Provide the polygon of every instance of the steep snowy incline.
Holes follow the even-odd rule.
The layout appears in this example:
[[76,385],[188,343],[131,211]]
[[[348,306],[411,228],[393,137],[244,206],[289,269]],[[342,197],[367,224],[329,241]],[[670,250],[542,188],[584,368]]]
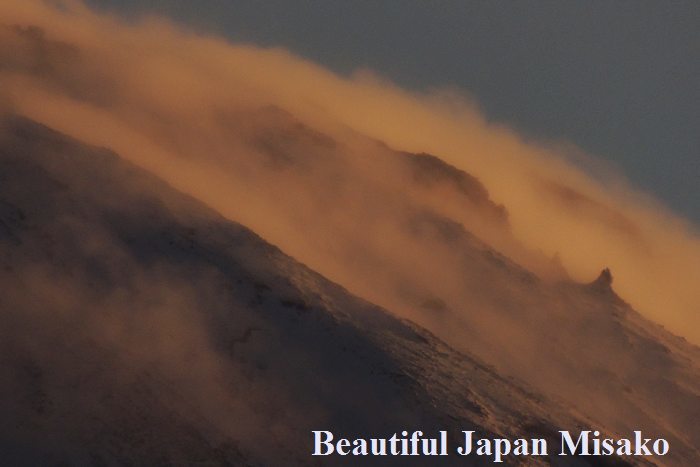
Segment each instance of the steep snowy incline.
[[[400,429],[449,430],[456,437],[462,428],[509,436],[553,436],[557,429],[583,427],[555,404],[521,389],[472,357],[454,351],[427,332],[353,296],[288,257],[245,228],[232,223],[105,150],[85,146],[25,119],[4,119],[0,139],[0,277],[4,292],[0,298],[2,427],[1,451],[15,466],[66,462],[74,465],[117,464],[310,465],[311,429],[331,429],[349,436],[363,434],[388,435]],[[463,465],[487,459],[454,457],[445,460]],[[342,462],[336,458],[324,460],[324,466]]]

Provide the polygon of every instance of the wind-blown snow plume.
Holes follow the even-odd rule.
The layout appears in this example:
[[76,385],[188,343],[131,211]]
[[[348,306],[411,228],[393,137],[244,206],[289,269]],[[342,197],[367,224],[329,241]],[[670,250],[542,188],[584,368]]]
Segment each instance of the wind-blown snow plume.
[[567,148],[524,140],[514,130],[486,122],[468,99],[451,90],[420,94],[407,92],[365,71],[344,78],[282,50],[230,44],[218,38],[198,36],[159,18],[145,18],[132,23],[87,9],[78,1],[9,0],[0,4],[0,102],[2,106],[87,142],[110,148],[226,215],[246,225],[303,262],[361,295],[413,318],[426,306],[487,314],[494,305],[468,286],[468,274],[479,275],[456,257],[451,238],[466,229],[522,265],[547,279],[568,276],[580,281],[592,279],[604,265],[612,268],[618,293],[646,315],[694,341],[700,342],[699,239],[694,227],[612,175],[592,176],[567,161]]

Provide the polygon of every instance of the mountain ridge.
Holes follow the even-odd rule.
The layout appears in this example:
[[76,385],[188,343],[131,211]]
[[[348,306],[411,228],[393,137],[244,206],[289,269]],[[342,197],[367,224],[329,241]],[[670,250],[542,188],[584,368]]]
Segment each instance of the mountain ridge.
[[[130,360],[143,358],[141,344],[120,344],[127,333],[114,340],[99,341],[107,335],[100,325],[105,308],[113,319],[129,321],[133,306],[162,299],[138,288],[163,275],[176,286],[193,280],[181,276],[182,272],[164,272],[162,262],[185,262],[188,271],[205,272],[196,262],[219,263],[218,269],[229,272],[222,278],[214,274],[204,282],[237,289],[233,295],[243,302],[242,310],[252,306],[259,312],[280,319],[306,339],[319,340],[324,352],[338,347],[320,337],[329,332],[342,342],[354,343],[352,357],[337,349],[320,367],[307,357],[295,363],[295,371],[303,373],[345,361],[357,367],[357,361],[367,359],[379,374],[360,372],[368,382],[352,385],[367,395],[393,388],[387,395],[398,390],[401,409],[395,412],[403,418],[412,413],[424,422],[416,426],[442,428],[479,425],[486,435],[491,429],[525,431],[525,425],[546,426],[542,418],[524,414],[521,428],[500,424],[499,419],[514,419],[530,404],[539,404],[530,395],[494,373],[492,369],[463,354],[456,353],[430,334],[359,299],[352,299],[342,287],[328,283],[318,275],[303,268],[258,237],[239,227],[229,233],[231,223],[205,209],[190,211],[193,201],[186,201],[177,209],[161,210],[164,204],[141,190],[147,185],[152,194],[170,190],[150,175],[134,184],[127,181],[130,176],[142,177],[139,170],[124,164],[111,152],[86,148],[42,127],[19,120],[20,145],[10,144],[5,136],[0,144],[1,163],[5,174],[13,174],[15,179],[3,181],[1,190],[5,208],[2,213],[5,244],[3,248],[3,282],[10,282],[15,293],[1,301],[4,319],[14,323],[15,337],[7,343],[4,355],[25,355],[20,363],[10,360],[8,367],[13,369],[7,380],[21,385],[23,380],[33,381],[34,390],[23,389],[34,399],[18,402],[15,408],[24,417],[15,433],[5,431],[5,439],[31,439],[42,434],[54,439],[63,439],[66,445],[61,447],[34,439],[40,448],[30,455],[25,449],[12,453],[20,464],[62,458],[81,465],[92,457],[108,463],[127,461],[123,448],[141,462],[151,457],[135,445],[129,429],[140,429],[146,437],[141,441],[154,450],[154,428],[162,431],[163,439],[190,446],[190,450],[169,448],[160,454],[173,461],[199,456],[215,455],[221,463],[245,463],[266,458],[245,442],[223,443],[210,452],[206,432],[219,433],[226,430],[206,422],[203,429],[190,412],[201,410],[195,398],[191,409],[174,408],[173,404],[183,402],[183,398],[167,388],[173,381],[185,377],[176,370],[145,364],[145,371],[127,367]],[[263,344],[254,342],[270,332],[270,321],[240,310],[233,316],[208,317],[214,322],[203,326],[216,336],[213,346],[217,354],[223,349],[235,356],[251,345],[274,361]],[[73,387],[81,394],[88,388],[119,403],[123,416],[117,417],[112,402],[91,401],[78,411],[91,417],[81,421],[65,411],[65,388],[47,362],[53,360],[60,371],[79,379],[90,373],[93,377]],[[95,246],[90,230],[101,224],[113,230],[125,249],[109,244],[110,255],[94,262],[95,253],[104,253],[104,245]],[[344,409],[337,412],[336,425],[342,419],[346,432],[353,432],[352,426],[358,423],[357,434],[372,427]],[[306,464],[307,442],[304,434],[303,449],[296,448],[293,443],[273,443],[278,454],[293,449],[297,463]],[[138,271],[132,262],[156,265],[154,270],[142,272],[136,283],[119,274],[125,264]],[[115,210],[114,203],[118,198],[109,193],[120,193],[138,204],[129,204],[135,212]],[[31,335],[41,345],[56,345],[57,357],[49,358],[46,349],[38,350],[22,339]],[[89,418],[114,425],[98,438],[85,437],[97,426]],[[88,296],[76,300],[62,298],[57,306],[52,301],[70,289],[79,289]],[[356,373],[360,370],[343,369],[321,372],[327,384],[347,372]],[[42,331],[29,331],[30,321],[17,311],[22,310],[31,317],[43,317]],[[378,394],[363,401],[366,409],[373,399],[386,410],[392,405],[391,399]],[[141,407],[147,417],[137,423],[124,403]],[[339,386],[321,399],[338,404],[344,391]],[[38,301],[56,312],[49,315],[34,308],[36,299],[26,302],[27,295],[39,297]],[[379,426],[406,426],[388,414]],[[165,428],[162,422],[170,418],[187,430]],[[191,218],[181,227],[166,214]],[[115,288],[122,291],[116,305],[109,304]],[[71,234],[82,241],[67,247],[66,236]],[[80,324],[88,333],[71,331],[70,323]],[[94,356],[88,363],[80,355],[88,348]],[[135,227],[133,219],[140,219],[143,212],[148,223]],[[233,256],[237,261],[230,263],[231,238],[236,239]],[[516,401],[506,403],[503,396],[494,396],[501,390]],[[147,311],[142,311],[146,328],[152,318]],[[219,298],[227,294],[218,287],[211,287]],[[495,392],[487,392],[475,381],[481,381]],[[296,321],[306,323],[308,330],[292,325]],[[255,364],[243,372],[261,372]],[[402,362],[396,370],[391,370],[391,361]],[[158,316],[157,321],[169,325],[168,318]],[[87,447],[83,449],[73,444],[80,439]],[[63,435],[57,433],[58,421],[63,425]],[[291,269],[295,274],[284,279],[286,270]],[[56,324],[52,322],[54,314],[62,315]],[[210,244],[203,251],[199,245],[203,241]],[[38,278],[45,274],[51,286]],[[120,377],[110,376],[104,371],[114,371]],[[144,401],[156,406],[145,410]],[[125,184],[130,187],[125,193],[119,188]],[[233,268],[232,264],[246,265],[243,269]],[[45,251],[37,250],[37,243],[45,246]],[[77,224],[75,219],[83,219],[87,224]],[[275,462],[276,453],[265,462]],[[29,174],[41,182],[30,182]],[[20,168],[29,161],[28,171]],[[209,309],[199,302],[199,310]],[[196,384],[188,391],[197,393]],[[67,173],[72,174],[68,179],[60,179]],[[41,273],[45,261],[50,265]],[[16,451],[24,442],[14,444]],[[410,400],[416,407],[405,406]],[[14,236],[20,239],[19,245],[13,240]],[[114,324],[107,320],[107,329]],[[303,318],[315,314],[315,319]],[[156,403],[154,397],[165,400]],[[294,335],[284,338],[287,343]],[[266,360],[258,355],[259,363]],[[260,269],[269,260],[271,264]]]
[[[16,249],[21,246],[32,255],[43,250],[30,248],[22,242],[37,241],[45,250],[28,263],[48,260],[61,274],[76,277],[81,289],[90,289],[88,303],[102,303],[99,296],[113,287],[115,282],[128,291],[135,286],[119,271],[125,267],[105,266],[92,258],[95,251],[105,253],[100,239],[76,265],[73,253],[60,251],[70,245],[78,251],[93,243],[77,220],[87,221],[87,226],[102,225],[118,239],[119,249],[110,243],[105,261],[122,257],[128,266],[134,254],[150,268],[142,279],[147,283],[162,274],[160,262],[184,261],[191,273],[208,275],[207,267],[232,268],[220,256],[231,249],[229,238],[250,246],[233,248],[239,265],[253,266],[252,271],[225,275],[227,279],[206,280],[203,284],[217,284],[235,291],[232,296],[243,300],[241,310],[253,306],[279,317],[281,308],[293,322],[322,309],[332,313],[323,318],[331,323],[349,323],[363,334],[359,348],[374,348],[379,341],[385,361],[400,362],[398,371],[388,369],[396,363],[383,367],[379,387],[388,386],[425,394],[407,398],[420,407],[428,401],[442,408],[438,412],[424,411],[418,419],[434,420],[425,426],[454,428],[477,425],[486,433],[505,434],[551,435],[558,428],[583,426],[584,422],[567,414],[568,408],[556,408],[558,404],[527,389],[509,377],[502,377],[496,369],[463,351],[457,353],[433,335],[360,299],[348,299],[348,292],[341,286],[329,283],[319,275],[307,269],[300,269],[278,249],[241,227],[230,230],[231,223],[193,199],[178,194],[176,201],[161,193],[173,191],[164,182],[127,164],[111,151],[89,148],[27,120],[14,119],[4,124],[5,134],[0,145],[5,174],[14,174],[14,181],[6,177],[2,185],[2,238],[16,250],[3,249],[4,270],[18,265]],[[220,316],[213,320],[214,329],[228,329],[214,341],[215,354],[222,348],[234,355],[258,339],[265,327],[243,312],[248,324],[232,327],[230,317]],[[236,444],[223,449],[224,462],[245,462],[256,456]],[[56,227],[53,233],[68,229],[57,237],[27,234],[32,228],[42,230],[36,219]],[[30,405],[37,419],[42,420],[48,395],[38,395]],[[188,281],[182,272],[166,272],[171,287],[183,287]],[[363,390],[375,393],[376,376],[364,376],[373,383]],[[339,420],[354,420],[354,416],[342,409]],[[112,435],[109,440],[129,446],[129,441]],[[261,270],[257,269],[263,257],[272,262]],[[124,196],[130,200],[131,212],[123,209]],[[203,231],[210,235],[205,248],[200,237]],[[24,208],[7,201],[13,199],[25,202]],[[43,374],[34,370],[19,370],[21,374]],[[49,272],[50,280],[62,283],[61,278]],[[44,177],[39,184],[25,177]],[[295,273],[285,279],[284,272],[290,268]],[[317,333],[306,331],[302,334],[311,339]],[[295,455],[303,465],[303,450]],[[221,287],[212,287],[216,295],[221,296]],[[383,405],[388,400],[381,396],[376,403]],[[83,243],[67,242],[69,238],[81,239]],[[26,189],[43,187],[30,195]],[[309,362],[295,368],[303,372]],[[136,175],[136,183],[125,183]],[[277,279],[269,282],[270,271]],[[403,412],[416,413],[404,406]],[[132,219],[148,220],[136,224]],[[329,323],[320,327],[327,332]],[[343,309],[353,309],[349,316]],[[173,376],[166,371],[166,381]],[[106,453],[114,450],[103,446]],[[174,439],[183,434],[172,433]],[[198,285],[206,290],[210,285]],[[121,197],[109,194],[122,193]]]

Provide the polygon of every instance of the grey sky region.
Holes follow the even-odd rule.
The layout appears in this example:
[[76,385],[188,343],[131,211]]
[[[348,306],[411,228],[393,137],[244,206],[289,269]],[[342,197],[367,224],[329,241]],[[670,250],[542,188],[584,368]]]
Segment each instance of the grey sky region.
[[469,92],[490,120],[506,123],[530,137],[569,141],[615,165],[637,185],[653,193],[673,209],[700,225],[700,6],[700,2],[604,2],[564,1],[510,2],[456,1],[430,2],[415,0],[389,1],[269,1],[201,0],[196,2],[177,0],[88,0],[90,4],[130,13],[147,11],[163,13],[203,31],[214,32],[236,41],[281,46],[342,73],[366,66],[408,88],[419,89],[445,85],[457,86]]

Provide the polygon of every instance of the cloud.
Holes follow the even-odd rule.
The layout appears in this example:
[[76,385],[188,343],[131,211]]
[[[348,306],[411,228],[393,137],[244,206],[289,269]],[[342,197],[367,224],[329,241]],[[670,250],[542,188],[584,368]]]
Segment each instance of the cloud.
[[[418,94],[405,91],[365,70],[347,79],[282,50],[233,45],[217,38],[196,35],[157,17],[130,22],[90,11],[77,2],[61,2],[61,9],[40,1],[3,2],[2,71],[3,97],[19,112],[87,142],[111,148],[231,218],[246,224],[282,249],[359,294],[390,306],[398,304],[379,285],[404,274],[432,289],[436,277],[453,284],[455,270],[428,261],[424,253],[407,253],[416,243],[387,219],[387,212],[399,218],[422,205],[463,225],[520,263],[544,275],[546,258],[556,255],[573,279],[590,281],[603,266],[612,267],[618,292],[643,313],[697,342],[700,292],[696,289],[700,243],[694,227],[615,177],[602,184],[569,162],[555,146],[524,140],[516,131],[486,121],[468,99],[452,89]],[[404,178],[390,149],[435,155],[482,181],[494,204],[503,206],[508,216],[508,232],[490,225],[442,186],[438,195],[424,193]],[[285,109],[278,121],[261,125],[260,109]],[[425,274],[404,272],[414,264],[420,264]]]

